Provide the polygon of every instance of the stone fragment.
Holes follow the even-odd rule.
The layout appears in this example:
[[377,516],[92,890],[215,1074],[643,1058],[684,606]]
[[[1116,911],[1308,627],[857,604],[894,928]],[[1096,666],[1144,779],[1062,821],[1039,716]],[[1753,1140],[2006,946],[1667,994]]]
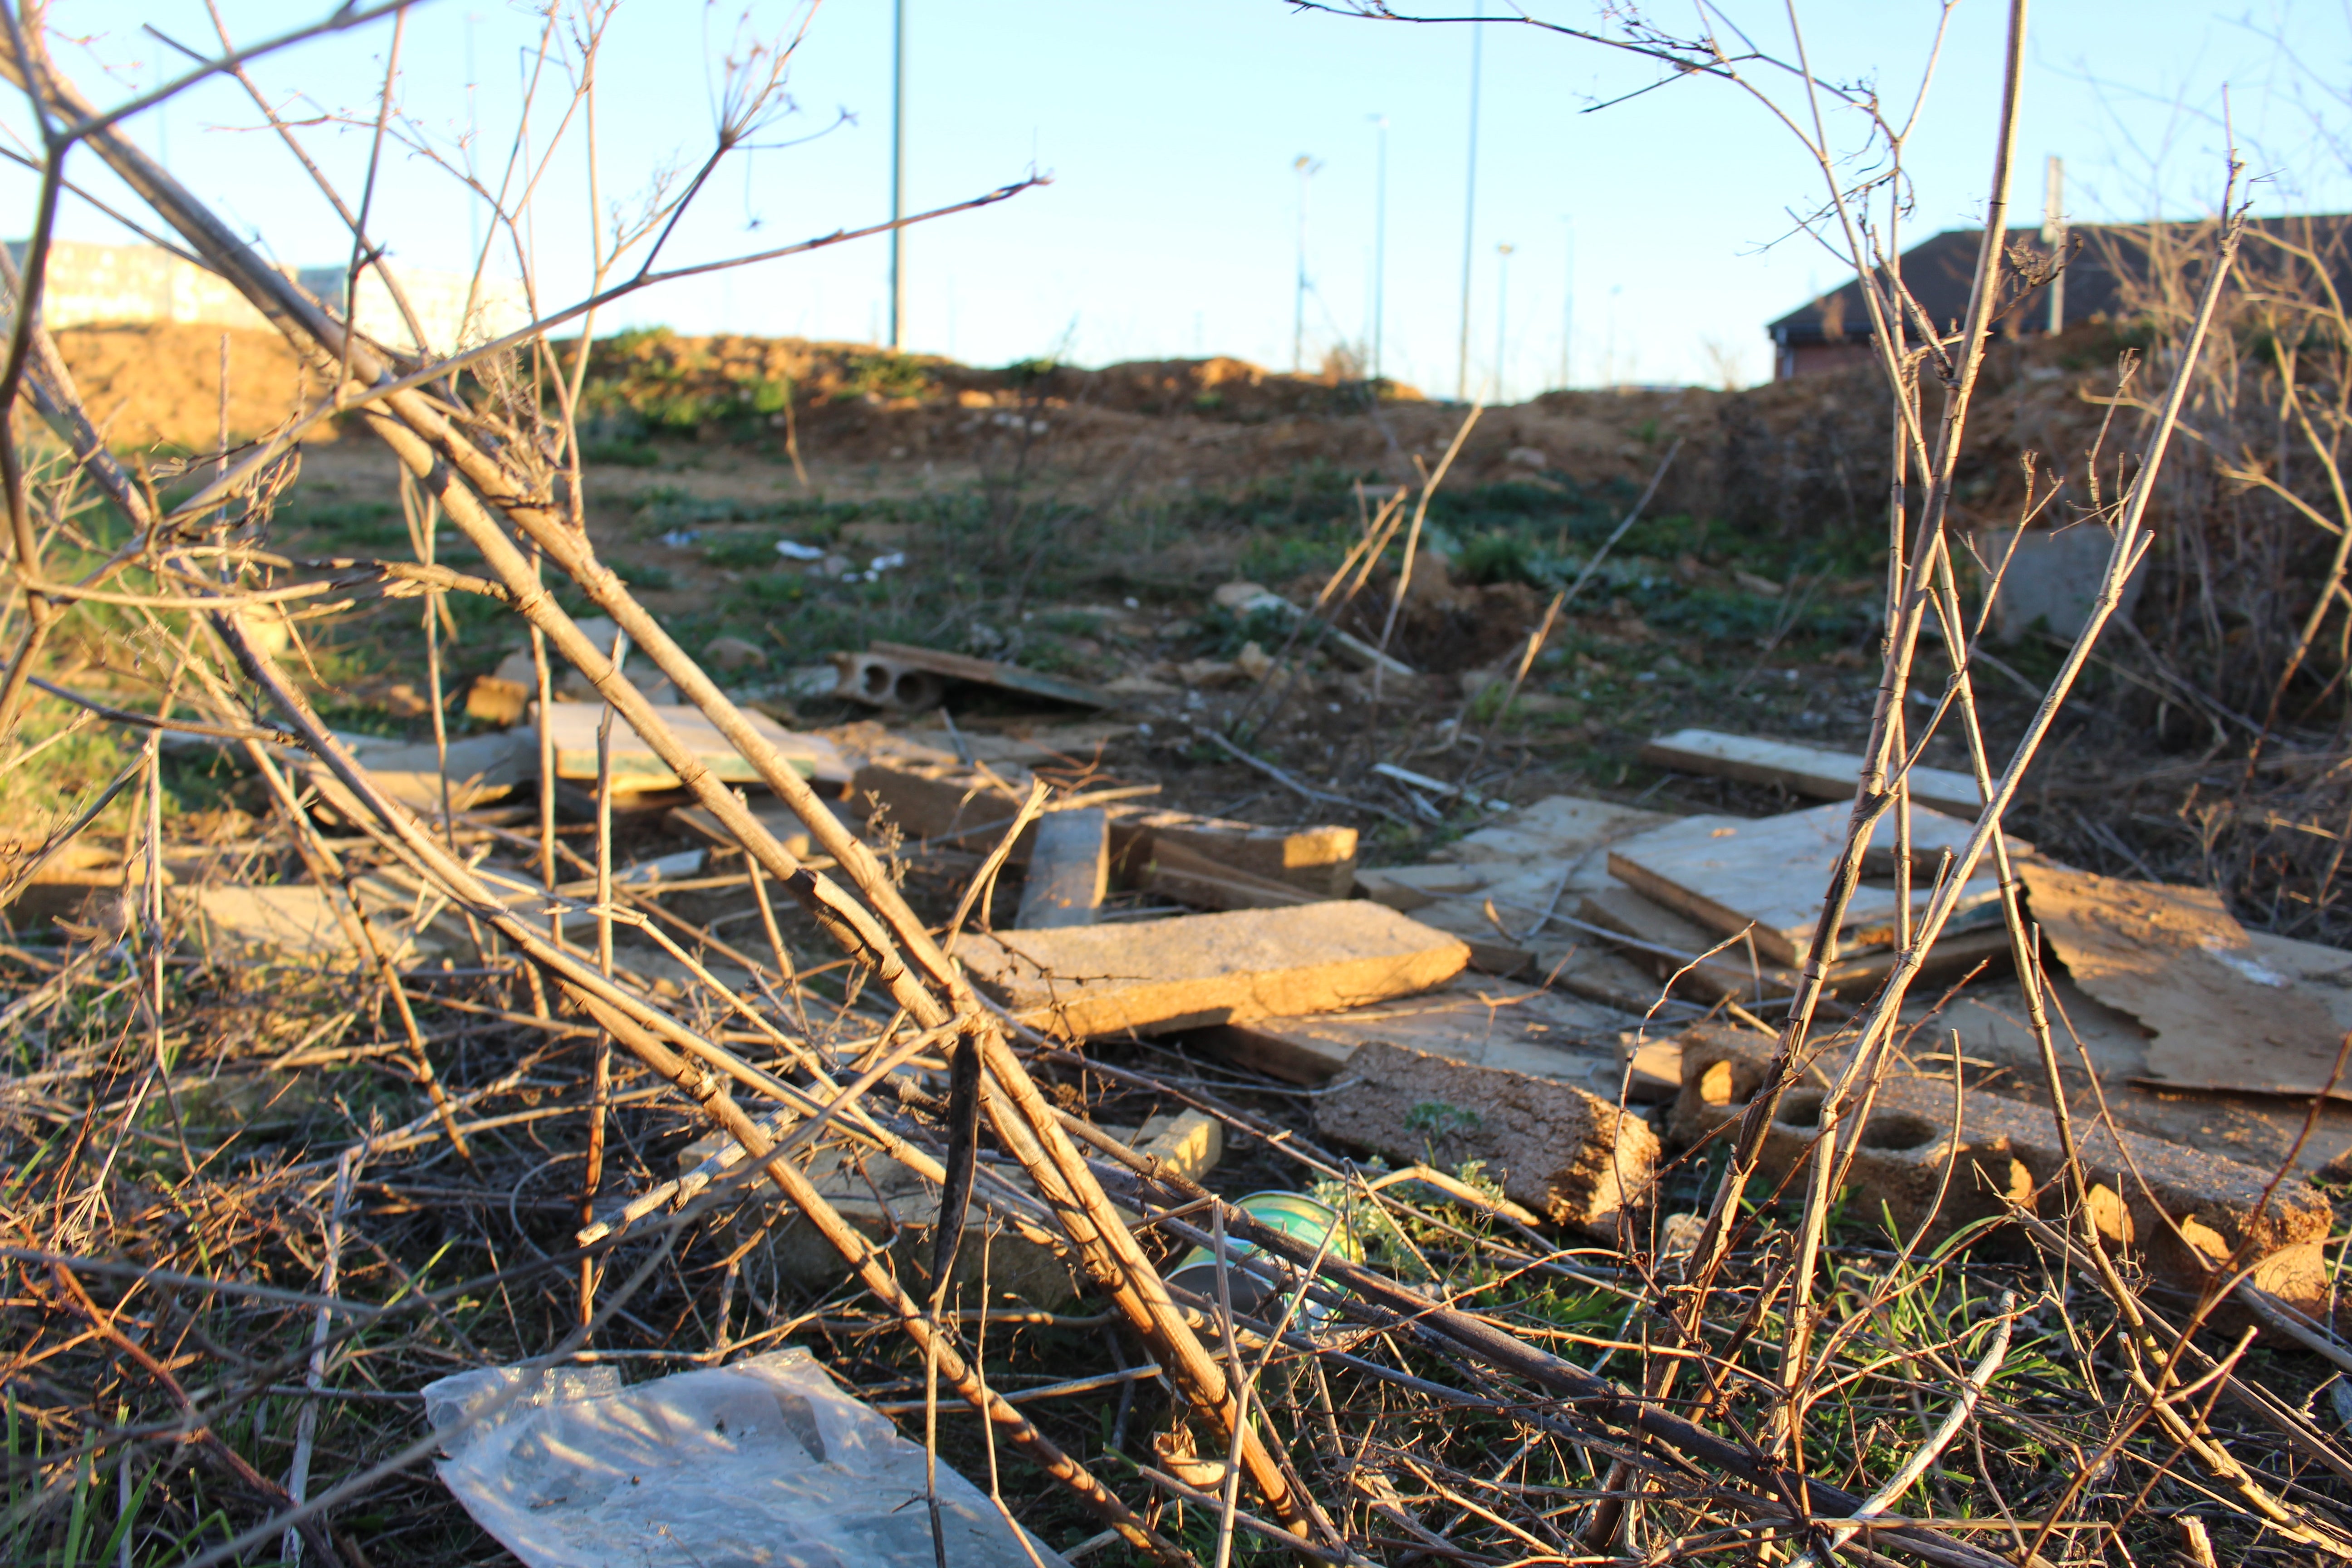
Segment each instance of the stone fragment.
[[1317,1103],[1317,1126],[1320,1134],[1372,1150],[1399,1163],[1421,1163],[1450,1170],[1467,1161],[1481,1161],[1511,1199],[1560,1224],[1610,1235],[1626,1211],[1645,1202],[1658,1155],[1659,1141],[1647,1123],[1586,1089],[1528,1074],[1477,1066],[1376,1041],[1357,1050],[1341,1082]]
[[1034,931],[1093,924],[1107,888],[1108,844],[1108,821],[1101,808],[1081,808],[1047,814],[1039,818],[1014,924],[1020,931]]
[[703,661],[707,666],[723,671],[733,672],[750,668],[764,668],[769,661],[766,651],[755,643],[731,635],[723,635],[714,638],[704,647]]

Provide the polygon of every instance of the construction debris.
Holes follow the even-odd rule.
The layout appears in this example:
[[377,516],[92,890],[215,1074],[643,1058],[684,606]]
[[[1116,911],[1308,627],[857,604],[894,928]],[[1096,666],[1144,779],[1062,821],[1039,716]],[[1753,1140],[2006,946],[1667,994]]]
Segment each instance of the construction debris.
[[1628,1209],[1645,1201],[1659,1152],[1659,1139],[1645,1122],[1583,1088],[1498,1068],[1475,1065],[1374,1041],[1355,1051],[1343,1078],[1316,1106],[1318,1132],[1397,1160],[1454,1169],[1475,1160],[1510,1198],[1558,1223],[1611,1236]]
[[[553,703],[544,718],[552,742],[558,778],[591,782],[599,778],[598,732],[605,710],[602,704]],[[689,705],[656,706],[656,716],[718,777],[731,783],[759,784],[761,776],[701,710]],[[745,719],[803,776],[838,786],[848,782],[852,773],[837,748],[824,737],[789,731],[763,714],[748,710]],[[677,789],[682,782],[617,713],[611,727],[611,775],[616,794],[644,794]]]
[[1316,642],[1327,642],[1339,654],[1363,668],[1377,668],[1391,676],[1412,679],[1417,672],[1410,666],[1358,637],[1331,626],[1258,584],[1237,580],[1219,586],[1213,595],[1213,603],[1239,617],[1267,614],[1293,623],[1307,623],[1308,628],[1304,635],[1311,647]]
[[[2328,1279],[2322,1251],[2333,1221],[2326,1196],[2301,1183],[2276,1183],[2272,1173],[2178,1142],[2128,1131],[2117,1135],[2095,1117],[2076,1117],[2073,1127],[2093,1199],[2093,1215],[2109,1243],[2133,1249],[2183,1293],[2197,1294],[2217,1267],[2251,1268],[2254,1285],[2306,1310],[2327,1310]],[[1882,1083],[1865,1122],[1841,1140],[1854,1157],[1852,1181],[1880,1219],[1879,1207],[1905,1242],[1917,1236],[1931,1244],[1979,1221],[2001,1218],[2012,1206],[2054,1211],[2066,1150],[2054,1117],[2041,1106],[1982,1091],[1958,1092],[1953,1081],[1896,1072]],[[1677,1143],[1696,1147],[1727,1132],[1763,1082],[1774,1042],[1726,1029],[1706,1027],[1683,1036],[1682,1086],[1670,1126]],[[1815,1139],[1823,1090],[1810,1082],[1783,1095],[1766,1141],[1762,1169],[1774,1175],[1790,1171]]]
[[1361,894],[1465,941],[1479,969],[1507,977],[1539,966],[1547,973],[1579,938],[1558,919],[1586,893],[1615,887],[1607,864],[1607,846],[1675,820],[1663,815],[1576,797],[1555,795],[1535,802],[1450,844],[1428,865],[1364,869],[1355,879]]
[[[534,732],[528,731],[509,731],[450,741],[444,749],[429,742],[401,744],[363,740],[352,748],[355,758],[390,798],[418,815],[437,815],[444,809],[465,811],[507,798],[516,787],[538,778],[539,753]],[[358,820],[359,805],[323,762],[310,761],[303,776],[349,820]]]
[[[1688,817],[1612,847],[1607,860],[1610,873],[1647,898],[1696,920],[1723,936],[1749,936],[1763,957],[1787,967],[1803,963],[1822,910],[1821,882],[1841,851],[1852,816],[1849,806],[1832,805],[1757,821],[1710,815]],[[1867,879],[1855,889],[1838,936],[1841,950],[1888,945],[1894,939],[1899,905],[1891,877],[1882,882]],[[1942,852],[1964,847],[1972,825],[1916,807],[1910,816],[1915,868]],[[1953,909],[1955,928],[1998,914],[1998,883],[1988,868],[1980,868],[1960,891]],[[1934,877],[1915,871],[1910,900],[1915,912],[1924,910],[1934,890]],[[1892,849],[1895,826],[1891,816],[1879,820],[1871,843],[1873,849]]]
[[953,950],[974,983],[1030,1026],[1066,1039],[1195,1028],[1215,1024],[1344,1009],[1432,988],[1458,973],[1470,956],[1465,944],[1386,909],[1363,901],[1338,901],[1037,931],[966,932]]
[[1014,925],[1023,931],[1092,924],[1107,890],[1109,846],[1108,820],[1101,807],[1051,812],[1038,820]]
[[[1980,573],[1989,580],[1998,574],[1999,585],[1992,596],[1992,625],[2002,640],[2014,641],[2038,627],[2059,637],[2071,638],[2082,632],[2099,593],[2115,543],[2113,531],[2094,521],[2081,521],[2059,529],[1985,529],[1976,533],[1971,542]],[[2144,561],[2125,581],[2115,614],[2128,620],[2147,576]]]
[[[1066,795],[1051,807],[1062,811],[1100,805],[1107,814],[1112,878],[1120,886],[1136,886],[1163,844],[1247,877],[1286,883],[1318,898],[1344,898],[1354,884],[1357,829],[1339,826],[1279,829],[1163,810],[1139,803],[1129,789]],[[859,766],[850,784],[852,799],[873,802],[908,838],[933,847],[985,851],[1012,822],[1031,780],[1024,769],[904,758]],[[1015,842],[1010,856],[1016,865],[1028,861],[1036,831],[1032,826]]]
[[2352,1100],[2352,1072],[2344,1061],[2347,1028],[2316,987],[2304,984],[2302,971],[2311,961],[2336,994],[2352,976],[2352,954],[2270,936],[2258,944],[2210,889],[2117,879],[2040,862],[2021,868],[2032,917],[2072,979],[2094,998],[2138,1020],[2148,1032],[2144,1075],[2165,1085],[2305,1096],[2327,1093]]
[[[1856,795],[1864,758],[1791,742],[1738,736],[1703,729],[1685,729],[1651,740],[1639,751],[1642,763],[1676,772],[1722,777],[1777,787],[1800,795],[1851,802]],[[1971,776],[1916,764],[1904,775],[1912,800],[1917,805],[1973,820],[1982,799]]]
[[1342,1011],[1229,1023],[1203,1032],[1200,1042],[1231,1061],[1291,1082],[1318,1085],[1346,1072],[1358,1049],[1372,1042],[1393,1045],[1471,1064],[1563,1080],[1615,1100],[1621,1087],[1616,1053],[1604,1044],[1619,1028],[1622,1015],[1554,990],[1517,986],[1481,975],[1465,974],[1430,991]]
[[941,1552],[961,1568],[1067,1567],[1065,1558],[1010,1523],[987,1495],[943,1463],[935,1471],[940,1535],[935,1545],[924,1447],[902,1437],[887,1418],[844,1392],[804,1349],[776,1350],[625,1387],[616,1366],[483,1368],[443,1378],[424,1389],[427,1418],[447,1453],[436,1471],[478,1522],[530,1568],[603,1568],[618,1562],[682,1562],[709,1565],[780,1563],[920,1568]]
[[835,662],[840,672],[839,693],[880,708],[910,713],[938,706],[952,682],[961,682],[991,687],[1024,696],[1091,708],[1113,707],[1117,698],[1093,687],[1002,662],[888,642],[877,642],[862,652],[836,654]]

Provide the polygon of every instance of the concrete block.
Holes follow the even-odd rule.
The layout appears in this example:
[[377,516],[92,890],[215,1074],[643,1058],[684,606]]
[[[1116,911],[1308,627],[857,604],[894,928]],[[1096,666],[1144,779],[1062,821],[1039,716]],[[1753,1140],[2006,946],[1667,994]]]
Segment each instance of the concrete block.
[[1645,1201],[1656,1163],[1659,1142],[1646,1122],[1592,1093],[1556,1079],[1465,1063],[1383,1043],[1371,1043],[1355,1052],[1343,1080],[1317,1103],[1318,1132],[1377,1152],[1400,1163],[1420,1162],[1447,1170],[1480,1159],[1512,1200],[1562,1225],[1609,1235],[1627,1210]]
[[1152,1033],[1264,1017],[1335,1011],[1428,989],[1454,976],[1469,958],[1464,944],[1384,908],[1360,900],[1038,931],[965,933],[953,950],[973,982],[1032,1026],[1069,1039],[1136,1031]]
[[1093,924],[1107,889],[1108,848],[1108,818],[1099,807],[1050,813],[1039,818],[1014,924],[1024,931]]
[[[2094,1116],[2080,1113],[2074,1124],[2096,1222],[2109,1243],[2141,1259],[2158,1280],[2189,1294],[2202,1287],[2209,1268],[2244,1246],[2255,1285],[2310,1310],[2326,1311],[2326,1275],[2321,1253],[2333,1214],[2320,1192],[2292,1175],[2264,1200],[2272,1173],[2168,1141],[2126,1131],[2119,1139]],[[1906,1237],[1924,1226],[1930,1244],[2016,1203],[2050,1217],[2057,1212],[2063,1153],[2054,1118],[2042,1106],[1977,1090],[1962,1098],[1957,1121],[1950,1081],[1895,1076],[1884,1083],[1860,1139],[1850,1183],[1874,1208],[1880,1204]],[[1761,1085],[1773,1042],[1712,1027],[1685,1034],[1682,1084],[1669,1131],[1680,1145],[1704,1142],[1737,1116]],[[1790,1169],[1815,1137],[1824,1090],[1810,1082],[1785,1094],[1764,1145],[1762,1170],[1774,1179]]]
[[[2012,641],[2041,623],[2053,634],[2071,639],[2082,631],[2104,577],[2114,542],[2114,533],[2098,523],[2078,523],[2068,528],[2030,530],[2020,536],[2015,530],[1986,530],[1975,535],[1974,545],[1987,580],[2002,569],[2003,555],[2011,555],[1993,603],[1993,626],[1998,637]],[[2145,560],[2126,582],[2116,615],[2129,618],[2146,578]]]

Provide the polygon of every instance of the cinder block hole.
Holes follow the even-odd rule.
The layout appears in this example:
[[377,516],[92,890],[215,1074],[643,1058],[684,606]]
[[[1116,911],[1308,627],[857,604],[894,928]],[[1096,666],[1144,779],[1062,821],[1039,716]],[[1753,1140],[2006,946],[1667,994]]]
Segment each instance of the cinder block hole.
[[1774,1119],[1780,1124],[1793,1128],[1811,1130],[1818,1127],[1820,1112],[1825,1098],[1823,1091],[1817,1089],[1800,1089],[1784,1094]]
[[1861,1135],[1862,1147],[1884,1151],[1897,1152],[1925,1147],[1937,1137],[1937,1128],[1924,1118],[1911,1114],[1882,1112],[1873,1116]]
[[859,676],[863,689],[870,697],[880,698],[889,691],[893,682],[893,672],[887,666],[869,661],[862,666]]
[[[1897,1152],[1927,1146],[1938,1136],[1936,1126],[1924,1118],[1907,1113],[1881,1111],[1874,1115],[1860,1135],[1861,1147],[1887,1152]],[[1822,1107],[1826,1097],[1823,1090],[1810,1089],[1789,1092],[1783,1097],[1774,1120],[1780,1124],[1794,1130],[1812,1131],[1818,1127]]]

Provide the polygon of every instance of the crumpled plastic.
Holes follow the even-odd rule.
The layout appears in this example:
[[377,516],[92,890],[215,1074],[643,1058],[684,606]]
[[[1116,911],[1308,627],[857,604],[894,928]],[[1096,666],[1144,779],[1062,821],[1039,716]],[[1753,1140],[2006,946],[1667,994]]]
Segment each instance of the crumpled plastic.
[[[930,1567],[933,1558],[922,1447],[903,1438],[886,1417],[840,1390],[804,1350],[784,1350],[624,1387],[614,1366],[482,1369],[440,1379],[423,1391],[433,1429],[449,1434],[437,1473],[478,1522],[530,1568],[813,1568]],[[952,1568],[1029,1568],[1031,1559],[991,1500],[943,1462],[937,1472],[947,1560]],[[1069,1568],[1063,1557],[1030,1540],[1045,1568]]]

